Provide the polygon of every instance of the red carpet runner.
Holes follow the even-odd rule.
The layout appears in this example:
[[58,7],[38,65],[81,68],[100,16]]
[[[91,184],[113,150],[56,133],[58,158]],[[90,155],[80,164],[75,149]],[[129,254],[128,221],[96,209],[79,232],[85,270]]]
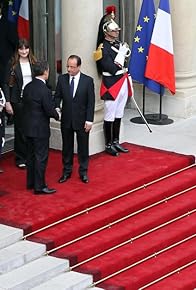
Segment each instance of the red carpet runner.
[[[196,183],[196,168],[192,167],[177,174],[142,188],[143,185],[194,163],[194,157],[149,148],[126,143],[130,150],[130,153],[114,157],[102,153],[91,156],[89,171],[90,183],[82,184],[77,174],[78,166],[76,157],[72,178],[63,184],[58,184],[57,181],[61,174],[61,152],[55,151],[50,152],[47,174],[48,185],[57,189],[57,194],[46,196],[37,196],[25,189],[25,171],[15,168],[12,154],[6,155],[0,163],[6,172],[0,176],[0,223],[6,224],[22,228],[26,234],[58,220],[66,217],[128,191],[133,190],[131,193],[88,212],[78,216],[49,229],[33,235],[29,239],[39,242],[46,243],[49,250],[65,243],[71,243],[51,254],[63,258],[69,258],[74,271],[94,274],[94,281],[100,282],[97,286],[110,290],[145,289],[145,285],[157,279],[161,281],[148,287],[148,289],[193,289],[196,285],[196,265],[185,266],[196,258],[195,226],[196,222],[196,191],[194,187]],[[97,232],[76,242],[69,242],[93,231]],[[95,255],[101,256],[77,266],[77,264]],[[184,266],[179,275],[174,270]],[[181,284],[189,288],[178,288]],[[133,191],[137,187],[141,187],[138,191]],[[107,251],[104,255],[99,253]],[[161,279],[165,274],[167,278]],[[174,271],[173,275],[167,274]],[[118,275],[112,274],[119,271]],[[193,186],[191,190],[185,190]],[[112,247],[116,248],[110,251]]]

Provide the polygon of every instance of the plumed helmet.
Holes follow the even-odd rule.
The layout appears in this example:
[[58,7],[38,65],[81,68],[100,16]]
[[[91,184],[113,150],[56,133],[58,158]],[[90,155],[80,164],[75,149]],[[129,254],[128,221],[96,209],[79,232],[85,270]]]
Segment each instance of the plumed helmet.
[[109,6],[108,5],[105,9],[105,13],[101,19],[99,24],[98,31],[97,43],[97,47],[103,42],[104,38],[103,26],[106,22],[110,21],[110,20],[115,18],[116,11],[116,7],[113,5]]
[[105,23],[104,22],[103,28],[103,32],[105,33],[113,31],[119,31],[120,29],[118,24],[112,19],[110,20]]

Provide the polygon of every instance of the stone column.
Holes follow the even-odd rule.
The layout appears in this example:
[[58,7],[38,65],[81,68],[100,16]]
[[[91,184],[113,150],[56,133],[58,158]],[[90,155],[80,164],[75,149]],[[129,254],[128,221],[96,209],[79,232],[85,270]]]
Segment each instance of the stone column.
[[[97,0],[62,0],[61,4],[62,6],[62,63],[63,71],[66,72],[66,61],[69,55],[76,54],[81,57],[82,61],[81,71],[93,77],[94,79],[96,96],[95,117],[93,128],[90,134],[90,154],[102,151],[104,147],[103,132],[102,126],[103,122],[103,103],[100,99],[99,93],[100,83],[96,68],[96,64],[93,58],[93,52],[96,48],[97,33],[100,20],[103,14],[103,1]],[[53,121],[52,126],[51,147],[61,149],[61,138],[59,128],[59,123]]]
[[196,0],[183,0],[179,1],[171,0],[172,23],[174,43],[175,62],[176,78],[176,95],[174,99],[178,106],[175,110],[176,110],[176,115],[182,117],[189,117],[194,114],[196,114],[196,55],[195,51],[196,35],[196,23],[195,18]]

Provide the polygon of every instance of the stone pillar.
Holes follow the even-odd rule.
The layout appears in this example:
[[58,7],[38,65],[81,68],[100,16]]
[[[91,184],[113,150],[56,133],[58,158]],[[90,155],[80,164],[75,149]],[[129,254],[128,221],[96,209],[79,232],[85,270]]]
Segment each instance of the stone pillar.
[[[90,134],[90,154],[102,151],[104,148],[103,131],[102,127],[103,123],[103,103],[100,99],[99,92],[100,84],[100,80],[97,73],[95,61],[93,59],[93,52],[96,48],[97,33],[100,20],[103,14],[103,2],[99,0],[65,0],[67,1],[62,0],[61,4],[62,6],[62,67],[64,72],[66,72],[66,62],[69,55],[76,54],[81,57],[82,61],[81,71],[93,77],[94,79],[96,96],[95,117],[93,128]],[[52,122],[52,126],[51,147],[58,149],[61,149],[61,137],[58,122]]]
[[175,61],[176,79],[176,87],[177,91],[174,100],[177,101],[178,106],[176,110],[177,116],[184,117],[189,117],[196,113],[196,55],[195,51],[196,29],[195,13],[196,5],[196,1],[192,0],[184,0],[178,1],[172,0],[171,3],[172,19],[172,23],[174,42]]

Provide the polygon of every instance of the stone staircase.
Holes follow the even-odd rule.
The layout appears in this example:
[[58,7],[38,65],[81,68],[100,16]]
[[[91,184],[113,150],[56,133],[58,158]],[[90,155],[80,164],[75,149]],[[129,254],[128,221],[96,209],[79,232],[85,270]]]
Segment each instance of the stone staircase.
[[57,258],[45,255],[46,249],[46,245],[24,240],[22,240],[23,234],[23,230],[0,224],[0,290],[25,290],[29,289],[40,290],[83,290],[87,289],[100,290],[102,288],[92,287],[93,279],[91,275],[83,274],[71,271],[69,271],[69,260]]

